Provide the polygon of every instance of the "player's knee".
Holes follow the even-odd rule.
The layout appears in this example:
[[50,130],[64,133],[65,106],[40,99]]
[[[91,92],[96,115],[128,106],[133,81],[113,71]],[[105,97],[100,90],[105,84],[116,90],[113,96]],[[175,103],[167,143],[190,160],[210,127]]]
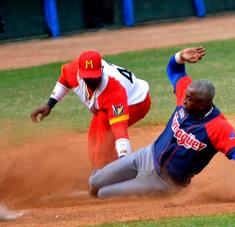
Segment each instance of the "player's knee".
[[97,192],[99,190],[100,186],[100,182],[99,178],[100,180],[99,174],[99,170],[94,170],[89,179],[89,187],[91,192],[94,193],[92,192]]

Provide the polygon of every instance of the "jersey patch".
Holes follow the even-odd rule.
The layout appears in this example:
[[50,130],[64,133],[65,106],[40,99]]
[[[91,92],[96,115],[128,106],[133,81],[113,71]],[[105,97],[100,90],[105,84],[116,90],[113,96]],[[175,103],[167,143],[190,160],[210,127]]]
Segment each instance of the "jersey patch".
[[235,130],[233,130],[230,134],[230,138],[231,140],[235,138]]
[[180,125],[178,121],[178,117],[179,117],[178,113],[176,112],[172,122],[172,126],[171,127],[174,133],[174,136],[177,140],[178,145],[183,146],[188,149],[190,149],[190,148],[194,150],[200,151],[206,147],[208,146],[206,144],[201,142],[197,139],[196,138],[192,133],[189,133],[189,134],[179,127]]
[[182,120],[185,116],[185,112],[183,108],[182,107],[179,111],[179,115]]
[[124,106],[121,104],[117,105],[112,105],[114,115],[117,116],[122,115],[124,112]]

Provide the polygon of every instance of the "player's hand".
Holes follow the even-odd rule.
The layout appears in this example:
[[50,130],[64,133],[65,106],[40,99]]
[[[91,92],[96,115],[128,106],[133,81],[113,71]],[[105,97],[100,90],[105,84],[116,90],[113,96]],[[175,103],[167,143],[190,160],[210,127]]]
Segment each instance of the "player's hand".
[[39,108],[38,108],[31,113],[31,118],[33,122],[39,122],[45,117],[49,115],[51,111],[51,107],[47,106],[49,105],[45,105],[43,106]]
[[122,151],[118,154],[120,159],[121,158],[122,158],[128,155],[129,153],[125,150],[126,151]]
[[181,60],[191,63],[195,63],[202,59],[203,55],[204,57],[206,53],[206,49],[202,47],[191,47],[193,48],[188,48],[184,49],[181,51],[180,52],[180,56]]

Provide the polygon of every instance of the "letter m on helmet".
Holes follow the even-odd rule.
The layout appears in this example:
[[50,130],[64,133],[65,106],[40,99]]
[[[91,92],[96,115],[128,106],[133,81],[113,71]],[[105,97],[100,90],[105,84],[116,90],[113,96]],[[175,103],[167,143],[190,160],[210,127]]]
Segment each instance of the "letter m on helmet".
[[89,67],[89,65],[92,70],[93,68],[93,61],[92,60],[88,61],[90,60],[86,60],[85,70],[86,69],[90,68]]

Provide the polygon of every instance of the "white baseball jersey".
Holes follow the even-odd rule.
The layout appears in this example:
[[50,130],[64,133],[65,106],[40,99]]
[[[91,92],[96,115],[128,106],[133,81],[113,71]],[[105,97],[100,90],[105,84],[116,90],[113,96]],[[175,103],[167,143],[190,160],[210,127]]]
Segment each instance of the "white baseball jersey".
[[[89,97],[86,84],[85,84],[84,80],[79,77],[78,60],[76,60],[63,66],[62,69],[62,73],[51,95],[51,97],[59,101],[68,93],[69,89],[73,89],[73,90],[79,97],[83,103],[87,106],[90,111],[94,113],[101,109],[100,103],[102,102],[101,98],[101,94],[103,94],[106,89],[110,90],[111,94],[102,95],[102,99],[113,99],[115,105],[119,105],[118,100],[116,101],[114,100],[118,98],[117,96],[122,96],[121,87],[126,91],[127,99],[127,106],[142,102],[145,99],[149,89],[148,83],[145,81],[137,78],[134,74],[127,70],[119,66],[109,63],[102,59],[102,78],[100,83],[97,89],[93,93],[92,97]],[[115,90],[109,89],[113,86],[115,86]],[[115,83],[118,83],[122,86],[116,86]],[[114,95],[112,94],[117,93]]]

